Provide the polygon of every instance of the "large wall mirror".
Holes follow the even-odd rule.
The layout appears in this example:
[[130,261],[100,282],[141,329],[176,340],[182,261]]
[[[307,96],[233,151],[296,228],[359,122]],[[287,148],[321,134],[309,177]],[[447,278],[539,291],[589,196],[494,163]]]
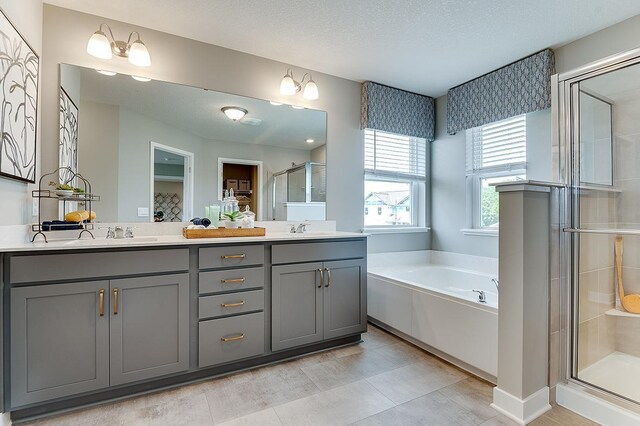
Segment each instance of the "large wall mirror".
[[[102,197],[94,209],[100,222],[139,222],[168,221],[187,221],[193,217],[205,215],[205,206],[219,203],[225,191],[233,188],[241,208],[247,206],[256,213],[259,220],[324,220],[326,195],[326,111],[299,109],[262,100],[154,80],[146,81],[128,75],[109,73],[62,63],[60,67],[61,105],[73,105],[77,129],[66,129],[75,122],[61,112],[61,134],[77,134],[77,141],[70,143],[65,138],[61,151],[70,153],[60,157],[61,164],[75,157],[77,170],[92,183],[94,193]],[[226,107],[237,107],[247,112],[241,119],[232,120],[221,110]]]

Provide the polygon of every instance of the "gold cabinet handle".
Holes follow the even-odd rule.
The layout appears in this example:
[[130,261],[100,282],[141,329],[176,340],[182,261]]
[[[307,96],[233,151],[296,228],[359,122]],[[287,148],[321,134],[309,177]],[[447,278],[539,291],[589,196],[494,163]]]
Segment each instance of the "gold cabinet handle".
[[223,259],[244,259],[246,256],[246,254],[237,254],[235,255],[224,255],[220,257]]
[[99,316],[104,316],[104,289],[100,289],[99,292]]
[[239,335],[231,337],[222,337],[221,340],[223,342],[229,342],[234,341],[241,340],[245,338],[245,334],[243,333],[239,334]]
[[318,268],[317,271],[319,272],[320,276],[320,281],[317,287],[318,288],[322,288],[322,287],[324,280],[324,274],[322,268]]
[[113,305],[113,311],[114,315],[117,315],[118,313],[118,292],[119,292],[118,288],[114,288],[113,291],[114,300]]
[[231,279],[221,279],[221,282],[224,283],[244,283],[245,281],[245,277],[241,277],[243,278]]
[[327,283],[325,287],[330,287],[331,283],[331,272],[329,268],[325,268],[325,270],[327,273]]
[[245,302],[243,299],[242,301],[231,303],[222,303],[221,306],[226,308],[227,307],[237,307],[242,306],[246,303]]

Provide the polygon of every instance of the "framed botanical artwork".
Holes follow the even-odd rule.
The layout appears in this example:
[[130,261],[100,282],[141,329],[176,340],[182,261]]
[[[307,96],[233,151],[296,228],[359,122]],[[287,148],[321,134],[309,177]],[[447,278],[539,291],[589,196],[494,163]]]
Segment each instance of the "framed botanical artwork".
[[63,87],[60,87],[59,124],[60,128],[59,141],[59,167],[61,168],[59,172],[59,182],[75,186],[74,174],[78,172],[78,108]]
[[28,182],[35,183],[36,164],[37,104],[39,65],[39,57],[9,20],[0,8],[0,136],[0,176],[6,177]]

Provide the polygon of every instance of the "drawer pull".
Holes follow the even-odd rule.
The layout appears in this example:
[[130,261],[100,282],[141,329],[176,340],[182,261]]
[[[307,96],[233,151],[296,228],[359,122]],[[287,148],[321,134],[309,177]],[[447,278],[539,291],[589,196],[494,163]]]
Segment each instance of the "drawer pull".
[[244,333],[240,333],[242,334],[236,336],[230,337],[222,337],[221,340],[223,342],[229,342],[234,341],[241,340],[245,338],[245,334]]
[[104,289],[100,289],[99,292],[99,316],[104,316]]
[[246,258],[246,254],[242,253],[244,254],[228,255],[224,255],[220,257],[223,259],[242,259]]
[[243,277],[241,278],[233,279],[221,279],[221,282],[224,283],[244,283],[246,279]]
[[119,292],[118,288],[114,288],[113,291],[114,298],[113,305],[113,314],[116,315],[118,314],[118,292]]
[[227,307],[237,307],[242,306],[246,303],[245,302],[243,299],[242,301],[230,303],[222,303],[221,306],[226,308]]

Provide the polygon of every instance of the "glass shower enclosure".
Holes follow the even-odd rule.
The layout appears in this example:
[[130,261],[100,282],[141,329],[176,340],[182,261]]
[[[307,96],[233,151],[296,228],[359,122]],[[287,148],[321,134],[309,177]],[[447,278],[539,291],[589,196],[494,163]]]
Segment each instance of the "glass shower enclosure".
[[566,302],[567,316],[567,379],[609,398],[634,405],[640,403],[640,296],[640,49],[561,76],[559,83],[560,109],[560,173],[568,185],[566,204],[566,240],[565,267],[569,285]]
[[306,162],[301,164],[293,164],[290,168],[273,174],[271,191],[272,195],[272,219],[284,221],[325,220],[326,192],[326,163]]

